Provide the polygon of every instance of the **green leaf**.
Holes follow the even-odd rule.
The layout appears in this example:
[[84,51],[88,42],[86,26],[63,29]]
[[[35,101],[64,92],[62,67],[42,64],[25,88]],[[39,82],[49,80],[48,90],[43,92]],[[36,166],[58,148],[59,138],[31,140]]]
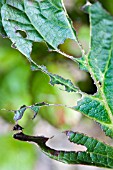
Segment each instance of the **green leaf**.
[[13,111],[15,112],[14,119],[16,121],[22,118],[24,113],[26,109],[26,106],[24,105],[22,106],[21,106],[19,110]]
[[48,106],[50,105],[44,102],[40,103],[37,103],[28,107],[29,108],[34,112],[33,120],[35,118],[39,111],[42,106]]
[[25,109],[31,109],[34,113],[33,119],[34,118],[35,118],[38,113],[40,109],[40,107],[44,106],[48,106],[50,105],[44,102],[40,103],[37,103],[33,105],[29,106],[24,106],[26,105],[21,106],[20,109],[16,110],[10,110],[15,113],[14,118],[15,121],[17,121],[21,119],[22,119],[23,116],[25,111],[27,110]]
[[[91,30],[91,34],[90,51],[86,56],[81,49],[83,57],[79,59],[76,59],[58,50],[58,46],[63,43],[66,39],[70,38],[77,42],[76,34],[69,19],[63,4],[62,0],[54,1],[56,0],[48,0],[44,1],[36,0],[32,1],[24,0],[17,1],[13,0],[6,0],[7,3],[1,4],[1,11],[2,23],[5,31],[7,35],[11,40],[16,48],[23,54],[26,56],[32,65],[32,70],[39,70],[47,74],[50,78],[50,85],[58,84],[63,85],[66,91],[70,92],[74,92],[79,91],[72,83],[71,81],[63,78],[58,75],[52,74],[48,72],[45,66],[40,66],[33,62],[31,58],[31,54],[33,42],[40,42],[44,41],[48,46],[49,49],[54,50],[75,61],[75,60],[80,63],[80,68],[88,71],[93,79],[97,87],[97,93],[93,95],[89,95],[82,93],[82,98],[78,101],[77,106],[74,106],[73,109],[78,111],[99,123],[101,127],[107,135],[113,138],[113,71],[113,17],[103,9],[99,2],[92,4],[86,5],[85,9],[89,14],[90,18]],[[78,143],[76,139],[72,140],[72,135],[76,135],[72,132],[68,132],[69,140],[76,143],[85,145],[87,148],[87,152],[70,152],[56,151],[46,146],[45,143],[48,139],[43,137],[30,137],[23,134],[17,134],[17,138],[24,140],[32,141],[37,142],[46,154],[55,159],[63,162],[70,163],[84,164],[100,166],[104,167],[113,168],[113,159],[111,154],[110,156],[109,150],[113,151],[113,148],[109,146],[91,138],[85,136],[91,143],[91,148],[84,141],[82,143],[80,139]],[[39,108],[43,106],[37,105],[33,105],[30,107],[23,107],[16,111],[15,120],[21,119],[23,115],[26,108],[31,108],[37,115]],[[77,139],[78,138],[84,138],[84,135],[77,134]],[[97,144],[93,148],[93,142]],[[106,147],[107,152],[103,153]],[[102,147],[102,149],[99,148],[98,145]]]
[[82,113],[88,116],[89,117],[94,119],[101,123],[105,123],[109,125],[110,124],[112,123],[112,119],[111,121],[110,116],[106,109],[104,105],[104,103],[103,103],[94,97],[84,97],[83,99],[78,102],[77,106],[74,107],[74,109],[78,110]]
[[[16,0],[18,1],[10,0],[12,1],[7,1],[5,2],[7,3],[2,6],[2,20],[4,28],[8,36],[11,40],[13,42],[13,46],[19,50],[21,52],[33,63],[33,62],[30,56],[32,49],[32,43],[35,42],[39,42],[43,41],[47,43],[50,49],[50,45],[54,50],[59,50],[57,48],[59,44],[64,43],[65,39],[70,38],[76,40],[75,33],[72,28],[69,22],[61,2],[62,1],[58,1],[56,4],[54,1],[40,1],[38,0],[33,2],[26,0],[23,5],[23,0]],[[35,64],[38,69],[50,76],[50,84],[52,85],[59,84],[65,86],[65,90],[69,92],[76,92],[78,89],[74,86],[70,80],[66,80],[60,76],[53,74],[49,73],[46,68],[47,67],[41,66],[39,66]],[[25,33],[25,37],[21,36],[23,31]],[[38,22],[35,21],[37,20]]]
[[[18,50],[22,52],[30,61],[33,64],[32,69],[36,70],[40,70],[45,73],[50,77],[50,85],[58,84],[63,85],[66,91],[70,92],[74,92],[79,91],[72,83],[71,81],[63,78],[58,75],[52,74],[47,71],[46,67],[40,66],[33,62],[30,56],[32,49],[32,43],[35,42],[45,41],[49,47],[59,52],[58,47],[59,44],[63,43],[65,39],[70,38],[76,41],[75,31],[73,29],[66,12],[63,4],[61,0],[56,2],[51,0],[43,1],[36,0],[32,2],[27,0],[22,1],[7,0],[5,4],[3,4],[1,9],[2,19],[2,23],[7,34]],[[112,77],[113,68],[112,59],[113,52],[112,51],[112,47],[113,39],[112,41],[113,23],[113,18],[103,9],[99,2],[95,3],[95,4],[87,6],[90,18],[91,30],[91,36],[90,51],[88,55],[83,55],[83,57],[79,59],[73,59],[76,60],[80,63],[80,68],[88,71],[91,75],[99,91],[93,96],[82,94],[82,99],[78,102],[77,106],[73,107],[75,110],[79,111],[90,118],[93,119],[100,124],[102,128],[108,136],[113,137],[113,118],[112,114],[113,110],[113,98],[111,93],[113,88]],[[23,37],[21,31],[27,35]]]
[[[76,40],[76,36],[75,33],[71,27],[65,12],[62,5],[61,0],[58,0],[57,4],[55,1],[51,0],[42,1],[38,0],[34,0],[33,2],[26,0],[24,1],[25,11],[26,13],[31,22],[34,27],[43,38],[45,42],[47,42],[53,49],[57,49],[58,45],[61,44],[68,38],[75,40]],[[57,37],[56,35],[57,33]]]
[[106,72],[110,69],[110,65],[108,65],[112,62],[111,57],[112,59],[113,37],[113,17],[102,8],[101,4],[97,2],[93,5],[90,6],[90,12],[89,10],[91,29],[91,50],[88,57],[88,62],[96,79],[97,80],[102,83],[104,83],[104,79],[106,78]]
[[[58,48],[58,44],[59,45],[62,43],[68,38],[72,39],[76,41],[76,36],[72,26],[69,21],[62,2],[63,1],[59,0],[56,2],[52,0],[42,1],[38,0],[32,1],[24,0],[24,4],[22,0],[12,0],[8,1],[8,0],[5,2],[7,3],[2,6],[1,12],[2,18],[2,23],[5,30],[8,36],[11,40],[17,49],[21,52],[28,58],[30,59],[30,55],[32,50],[32,43],[34,42],[38,42],[43,41],[48,44],[49,48],[51,48],[59,52]],[[22,37],[22,36],[19,31],[22,31],[26,33],[26,37]]]
[[96,84],[98,92],[92,96],[83,94],[82,98],[79,102],[78,100],[77,106],[73,107],[75,110],[79,111],[90,118],[91,118],[100,124],[105,133],[112,138],[113,138],[113,90],[113,17],[111,17],[109,13],[108,13],[104,10],[99,2],[89,6],[89,12],[91,28],[91,38],[90,49],[91,49],[89,53],[86,57],[87,69],[94,80],[95,85]]
[[[2,23],[6,32],[8,36],[11,40],[13,42],[13,46],[16,48],[27,57],[30,58],[30,56],[32,49],[32,42],[37,41],[39,42],[43,40],[42,39],[39,34],[38,34],[34,28],[30,23],[29,19],[28,18],[24,12],[23,9],[24,11],[23,0],[17,1],[10,0],[12,1],[7,1],[8,3],[3,5],[1,10],[2,18]],[[21,35],[19,31],[25,32],[27,37],[25,38]]]
[[3,27],[2,22],[1,12],[1,8],[3,4],[2,0],[1,2],[0,0],[0,33],[4,38],[6,35],[6,34]]
[[[30,56],[32,49],[32,43],[35,42],[45,41],[49,47],[59,52],[58,47],[59,44],[63,43],[65,39],[70,38],[76,41],[75,31],[73,29],[66,12],[63,4],[61,0],[56,2],[51,0],[43,1],[36,0],[32,2],[27,0],[22,1],[7,0],[5,4],[2,5],[1,9],[2,19],[2,23],[7,34],[18,50],[22,52],[35,66],[35,70],[36,69],[40,70],[50,76],[50,85],[59,84],[64,86],[66,91],[71,92],[75,92],[79,90],[72,84],[70,80],[66,80],[60,76],[52,74],[47,71],[46,67],[34,64]],[[113,70],[112,63],[112,57],[113,53],[112,48],[113,39],[112,41],[113,23],[113,18],[103,9],[99,2],[95,3],[95,4],[87,6],[90,18],[91,30],[91,49],[88,55],[84,55],[81,59],[76,59],[80,64],[80,68],[87,70],[91,75],[98,89],[98,93],[93,96],[83,94],[82,99],[78,103],[78,105],[73,108],[98,122],[107,135],[113,137],[112,133],[113,131],[113,118],[112,114],[113,110],[113,99],[112,95],[113,91],[112,74]],[[24,38],[21,32],[22,30],[26,35]],[[108,133],[108,129],[111,131]]]
[[65,91],[70,92],[77,92],[80,90],[75,86],[74,86],[72,82],[70,81],[72,80],[66,79],[65,79],[62,77],[56,74],[51,74],[53,73],[48,72],[47,68],[44,66],[37,65],[36,63],[32,62],[31,63],[31,67],[32,71],[36,71],[39,70],[43,72],[49,76],[50,78],[50,83],[52,86],[57,85],[61,85],[65,87]]
[[46,142],[50,139],[45,137],[39,136],[29,136],[22,133],[18,133],[13,136],[16,139],[23,141],[33,142],[37,144],[42,150],[45,154],[51,158],[64,163],[71,164],[79,164],[96,166],[100,167],[109,168],[113,168],[113,147],[110,146],[97,140],[87,136],[83,134],[77,133],[71,131],[67,131],[66,134],[68,137],[69,141],[75,143],[79,145],[79,144],[84,146],[88,149],[85,151],[77,151],[79,152],[73,151],[66,151],[56,150],[51,148],[46,145]]

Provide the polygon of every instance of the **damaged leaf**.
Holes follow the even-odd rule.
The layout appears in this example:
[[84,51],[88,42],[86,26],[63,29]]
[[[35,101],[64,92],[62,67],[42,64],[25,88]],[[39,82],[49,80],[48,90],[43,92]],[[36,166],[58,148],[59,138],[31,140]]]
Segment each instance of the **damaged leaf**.
[[[99,2],[93,4],[87,3],[84,9],[86,11],[89,13],[91,34],[91,40],[90,44],[89,53],[85,55],[81,47],[82,54],[83,57],[77,59],[59,51],[58,46],[64,42],[65,40],[69,38],[75,41],[80,45],[77,40],[76,33],[69,18],[67,14],[62,0],[54,1],[56,0],[48,0],[44,1],[36,0],[32,1],[26,0],[6,0],[6,2],[0,4],[1,13],[0,20],[0,29],[2,28],[6,33],[9,38],[13,43],[13,47],[17,48],[20,52],[26,56],[30,62],[32,70],[39,70],[43,72],[49,76],[51,85],[59,84],[65,87],[65,91],[70,92],[78,92],[82,94],[82,98],[78,102],[76,106],[71,108],[80,112],[89,118],[99,123],[102,129],[105,133],[109,137],[113,138],[113,17],[107,12],[103,8]],[[71,142],[78,144],[84,145],[88,150],[83,152],[67,151],[63,151],[55,150],[51,148],[46,145],[48,138],[42,137],[27,136],[21,132],[14,135],[14,138],[24,141],[34,142],[38,144],[41,148],[45,154],[54,159],[65,163],[72,164],[76,164],[91,165],[100,167],[113,168],[113,147],[105,144],[95,139],[89,137],[82,134],[67,131],[66,134]],[[89,72],[94,82],[97,87],[97,92],[93,95],[88,95],[82,92],[76,87],[73,84],[69,79],[65,79],[58,75],[49,73],[45,66],[41,66],[32,61],[31,56],[33,42],[42,42],[42,41],[46,43],[49,50],[58,52],[74,61],[76,60],[80,64],[80,68]],[[26,109],[30,109],[35,112],[34,116],[35,118],[41,106],[49,106],[49,104],[43,103],[39,103],[29,106],[23,106],[18,110],[13,112],[15,113],[14,120],[16,121],[22,118],[24,113]],[[16,127],[18,131],[19,127]]]
[[19,110],[15,110],[14,113],[15,113],[14,118],[15,122],[16,121],[20,120],[23,116],[24,113],[26,109],[26,106],[24,105],[22,106],[21,106]]
[[78,100],[77,106],[73,107],[73,109],[78,111],[99,123],[102,129],[103,129],[107,136],[113,137],[113,94],[112,96],[113,90],[113,39],[113,18],[109,13],[105,11],[99,2],[96,3],[92,5],[90,3],[88,8],[90,20],[91,34],[90,50],[89,53],[86,58],[87,65],[87,69],[92,77],[97,87],[97,93],[92,96],[83,94],[82,98],[79,102]]
[[49,138],[41,136],[30,136],[26,135],[21,132],[14,135],[13,137],[18,140],[23,141],[33,142],[37,144],[42,150],[45,154],[51,158],[64,163],[69,164],[80,164],[94,166],[102,167],[107,168],[113,168],[113,147],[112,147],[93,138],[87,136],[83,134],[77,133],[71,131],[67,131],[66,134],[68,136],[68,140],[71,142],[85,146],[88,149],[85,151],[77,151],[79,152],[74,151],[70,151],[56,150],[49,147],[46,143],[49,139]]
[[[42,41],[46,43],[50,49],[54,50],[59,51],[58,46],[64,42],[68,38],[72,39],[76,41],[76,33],[72,25],[69,20],[69,18],[64,8],[62,0],[58,0],[57,6],[55,1],[51,0],[42,1],[38,0],[31,1],[27,0],[10,0],[6,0],[6,3],[3,4],[1,8],[2,22],[4,28],[6,33],[18,50],[23,54],[30,60],[31,59],[30,55],[32,50],[32,43],[35,42],[40,42]],[[18,31],[20,30],[26,32],[26,36],[24,39]]]
[[21,130],[22,132],[23,128],[24,127],[22,127],[18,124],[16,124],[15,126],[14,124],[13,131],[16,131]]
[[66,79],[65,79],[62,77],[56,74],[51,74],[53,73],[48,72],[47,68],[44,66],[37,65],[36,63],[32,62],[31,63],[31,70],[34,71],[40,70],[46,74],[50,77],[50,83],[52,86],[57,85],[61,85],[65,87],[65,91],[70,92],[78,92],[79,91],[80,93],[80,90],[74,85],[73,84],[71,81],[72,80]]
[[20,109],[12,111],[15,113],[14,118],[15,121],[19,121],[18,120],[22,119],[23,116],[25,111],[27,110],[25,109],[31,109],[34,113],[33,120],[35,118],[39,111],[42,106],[46,106],[50,105],[44,102],[40,103],[37,103],[30,106],[26,106],[24,105],[20,107]]
[[0,35],[1,33],[2,37],[6,37],[6,34],[3,27],[2,22],[1,12],[1,8],[3,4],[2,0],[1,2],[0,0]]
[[[24,0],[18,0],[14,1],[14,0],[9,1],[7,0],[5,4],[2,7],[1,11],[2,19],[2,23],[7,34],[13,43],[13,47],[18,49],[21,53],[25,55],[32,64],[33,62],[30,55],[31,55],[32,48],[33,42],[44,42],[48,45],[49,49],[51,48],[59,52],[58,48],[56,48],[68,38],[70,38],[76,41],[76,36],[72,26],[68,20],[68,18],[67,14],[66,14],[63,6],[61,0],[59,0],[59,2],[57,6],[52,3],[49,0],[45,1],[41,1],[37,0],[30,2],[32,1]],[[58,75],[53,74],[49,73],[45,67],[35,64],[35,67],[39,70],[45,73],[49,76],[50,76],[50,83],[51,85],[58,84],[65,86],[65,90],[69,92],[75,92],[79,89],[72,84],[70,80],[67,80]],[[38,22],[35,21],[37,20]]]

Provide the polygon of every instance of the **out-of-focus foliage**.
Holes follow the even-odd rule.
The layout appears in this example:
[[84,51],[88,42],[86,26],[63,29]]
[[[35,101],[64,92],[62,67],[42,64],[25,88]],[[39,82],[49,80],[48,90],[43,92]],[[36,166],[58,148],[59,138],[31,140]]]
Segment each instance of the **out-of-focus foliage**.
[[21,143],[23,142],[14,141],[11,137],[11,133],[7,134],[9,135],[0,135],[0,169],[3,170],[13,170],[11,169],[20,170],[32,170],[35,165],[36,159],[37,161],[37,156],[38,156],[36,152],[35,148],[33,145],[29,146],[29,144]]
[[[75,103],[75,98],[78,97],[72,94],[68,95],[57,88],[52,87],[48,84],[49,80],[48,76],[47,76],[40,72],[31,72],[29,64],[21,54],[11,47],[9,40],[0,38],[0,65],[1,63],[0,72],[0,109],[4,108],[9,110],[12,109],[18,109],[22,104],[28,105],[32,104],[36,102],[41,102],[43,101],[53,103],[61,103],[68,104],[69,100]],[[20,142],[16,142],[12,139],[11,135],[0,134],[0,138],[2,139],[0,144],[1,156],[4,155],[4,160],[0,156],[0,167],[4,170],[8,168],[8,170],[12,169],[13,167],[17,170],[22,168],[26,169],[22,166],[22,167],[19,166],[20,164],[25,165],[27,161],[29,162],[26,167],[27,170],[32,169],[33,165],[36,160],[36,156],[34,156],[36,148],[31,146],[31,149],[27,152],[29,146]],[[40,114],[42,118],[48,121],[56,127],[60,127],[64,128],[74,126],[80,119],[80,114],[75,115],[74,111],[69,111],[69,109],[64,109],[60,107],[47,107],[49,108],[44,108],[40,110]],[[42,51],[43,46],[39,44],[39,49],[33,51],[32,55],[37,57],[36,52],[40,50],[40,53],[37,62],[42,62],[40,56],[44,62],[46,57],[47,59],[46,65],[50,71],[57,73],[58,71],[63,73],[65,77],[70,77],[71,73],[69,73],[64,64],[55,59],[57,55],[51,56],[47,51],[44,45],[45,50]],[[26,127],[28,132],[33,131],[37,122],[38,124],[38,117],[28,125],[28,117],[33,118],[33,114],[29,111],[25,113],[24,120],[20,123]],[[13,123],[13,114],[3,110],[0,110],[0,117],[9,123]],[[21,150],[18,153],[17,149],[21,146]],[[65,71],[62,67],[62,64],[65,66]],[[52,61],[56,60],[56,64]],[[73,115],[70,118],[70,114]],[[0,128],[4,128],[1,125]],[[6,153],[8,149],[8,154]],[[24,162],[20,162],[20,160],[23,161]],[[74,80],[74,77],[71,78]],[[57,68],[60,67],[60,69]],[[31,159],[31,161],[28,160]]]
[[[11,109],[16,107],[20,107],[18,106],[23,103],[28,104],[29,104],[31,99],[29,91],[29,78],[31,73],[29,67],[29,66],[25,60],[23,59],[21,54],[9,46],[11,45],[8,40],[2,40],[4,39],[0,38],[0,64],[1,62],[0,71],[0,108]],[[7,113],[3,111],[0,111],[1,115],[6,119],[9,121],[12,121],[12,119],[11,115],[7,115]],[[21,64],[21,68],[20,66]]]
[[[0,70],[1,74],[0,75],[1,82],[0,95],[0,109],[4,108],[10,110],[14,108],[18,108],[24,103],[25,105],[29,105],[35,102],[40,102],[44,101],[54,103],[54,102],[59,103],[60,103],[62,92],[59,90],[52,87],[48,84],[49,80],[49,78],[42,73],[40,72],[36,73],[34,72],[32,73],[29,67],[29,63],[24,59],[23,58],[21,54],[14,49],[10,48],[11,43],[5,39],[4,41],[3,39],[0,48],[0,61],[2,64]],[[51,110],[51,108],[47,109],[46,112],[46,116],[44,111],[42,111],[42,115],[46,117],[52,124],[53,121],[53,125],[58,126],[58,115],[56,115],[56,119],[54,118],[55,114],[52,113],[50,114],[49,110]],[[4,111],[0,110],[2,116],[9,122],[13,120],[11,116],[12,115],[7,115],[7,112],[3,110]],[[47,64],[50,69],[51,70],[55,71],[60,64],[57,64],[57,66],[54,65],[52,61],[49,62],[49,60]],[[60,72],[64,72],[65,71],[61,68]],[[65,72],[65,75],[69,75],[70,77],[70,74],[69,74]],[[54,94],[56,94],[58,98],[56,98]],[[64,103],[65,105],[66,101],[65,99]],[[70,98],[70,100],[72,96],[71,94]],[[45,57],[46,59],[46,56],[42,57],[44,58]],[[51,115],[49,118],[48,115]],[[4,46],[5,44],[5,48],[3,48]],[[47,110],[48,110],[48,114],[47,113]],[[48,55],[48,53],[45,54]],[[35,50],[34,53],[36,52]]]

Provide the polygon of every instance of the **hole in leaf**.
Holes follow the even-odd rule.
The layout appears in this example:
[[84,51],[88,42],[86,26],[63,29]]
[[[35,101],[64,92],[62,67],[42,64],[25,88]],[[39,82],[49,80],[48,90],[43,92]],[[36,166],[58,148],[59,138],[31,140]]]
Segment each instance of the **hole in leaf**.
[[75,41],[70,39],[66,39],[63,44],[61,44],[58,46],[61,51],[69,55],[76,57],[80,57],[82,54],[80,49],[78,45]]
[[51,147],[56,150],[58,149],[58,150],[73,151],[77,151],[75,152],[80,151],[85,151],[88,149],[84,146],[75,144],[76,143],[71,143],[68,139],[66,135],[64,133],[60,133],[59,135],[59,133],[53,137],[49,140],[47,142],[47,146]]
[[[62,58],[58,53],[54,52],[50,52],[48,49],[47,44],[46,46],[45,42],[34,42],[33,45],[32,50],[31,57],[34,61],[40,65],[44,65],[46,66],[52,64],[53,64],[60,60],[61,62]],[[37,55],[38,53],[38,57]],[[63,59],[64,61],[64,58]]]
[[78,82],[78,87],[79,85],[80,90],[88,94],[95,94],[97,92],[97,88],[95,84],[94,83],[94,82],[89,73],[87,73],[87,76],[85,80],[81,81]]
[[24,38],[28,37],[27,36],[26,32],[21,30],[16,30],[16,33],[18,33]]

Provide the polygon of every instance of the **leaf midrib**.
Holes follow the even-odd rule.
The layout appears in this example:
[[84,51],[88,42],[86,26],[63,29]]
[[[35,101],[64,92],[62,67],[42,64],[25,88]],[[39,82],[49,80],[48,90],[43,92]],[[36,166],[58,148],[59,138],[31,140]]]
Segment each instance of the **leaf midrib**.
[[98,100],[103,103],[104,103],[104,105],[107,111],[110,118],[111,122],[113,122],[113,118],[112,113],[110,107],[109,107],[104,93],[102,88],[100,86],[97,79],[91,66],[90,65],[88,58],[89,57],[86,57],[87,63],[87,65],[89,72],[91,75],[97,87],[97,94],[99,90],[100,92],[102,100],[103,99],[102,101],[99,97]]
[[[113,40],[113,34],[112,32],[111,45],[111,46],[108,58],[108,63],[107,61],[104,74],[103,78],[104,76],[102,86],[102,94],[105,99],[106,104],[107,102],[107,100],[104,94],[104,86],[105,76],[108,69],[109,63],[110,63],[111,55],[113,48],[113,42],[112,44]],[[112,121],[113,123],[113,119],[112,112],[109,106],[108,105],[107,103],[108,108],[109,107],[110,113],[111,115]]]
[[[111,57],[111,53],[113,48],[112,42],[111,44],[111,46],[108,58],[105,69],[103,79],[102,87],[101,88],[96,78],[92,68],[91,69],[90,65],[88,61],[88,65],[90,69],[93,74],[92,75],[97,86],[101,94],[102,99],[103,97],[103,102],[105,105],[105,107],[108,112],[109,116],[111,120],[112,123],[113,121],[113,119],[112,112],[107,102],[107,100],[103,90],[104,88],[103,89],[105,79],[105,75],[108,69],[109,64]],[[112,35],[112,41],[110,41],[113,42],[113,33]],[[100,98],[99,101],[101,101]]]
[[[25,2],[24,0],[24,6],[25,12],[24,10],[25,13],[29,19],[31,23],[31,24],[34,28],[40,35],[44,40],[46,42],[52,47],[56,50],[58,51],[56,52],[59,52],[58,48],[54,48],[56,47],[51,44],[52,43],[47,42],[45,38],[41,33],[32,22],[31,17],[30,19],[29,15],[27,15]],[[74,30],[72,29],[71,29],[71,25],[69,23],[68,18],[67,21],[66,21],[68,25],[67,29],[69,27],[71,32],[72,32],[72,36],[73,35],[75,42],[76,40],[76,39],[75,35],[73,31],[71,31],[71,30]],[[62,9],[64,12],[64,13],[66,12]]]

